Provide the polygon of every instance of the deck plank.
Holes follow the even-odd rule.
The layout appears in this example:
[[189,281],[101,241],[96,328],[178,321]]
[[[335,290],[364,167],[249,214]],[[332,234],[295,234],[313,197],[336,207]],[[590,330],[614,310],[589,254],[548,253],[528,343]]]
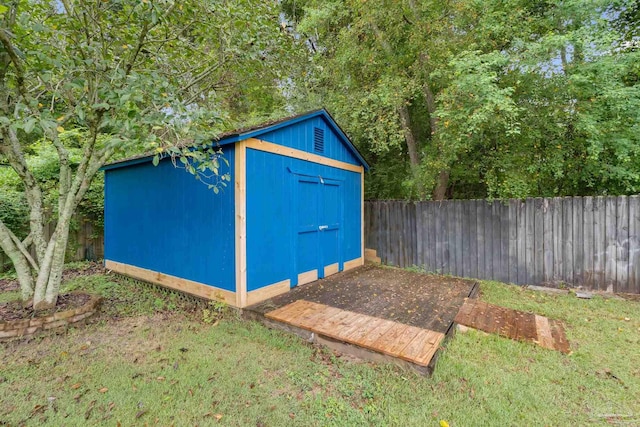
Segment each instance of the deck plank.
[[431,336],[430,333],[432,331],[425,330],[421,330],[409,344],[400,352],[399,357],[406,360],[417,361],[423,354],[426,347],[427,351],[430,349]]
[[308,310],[313,309],[313,305],[306,301],[302,300],[299,300],[289,306],[282,307],[271,312],[271,316],[280,318],[285,322],[289,322],[293,318],[300,315]]
[[393,326],[394,322],[382,318],[383,321],[379,323],[377,327],[364,336],[357,344],[363,347],[375,350],[377,347],[373,345],[376,341],[387,333]]
[[538,338],[537,340],[539,345],[545,348],[554,349],[554,342],[550,326],[549,319],[543,316],[535,315],[536,330],[537,332]]
[[421,366],[427,366],[430,362],[444,337],[442,333],[407,325],[393,321],[374,317],[303,300],[299,300],[290,304],[266,313],[266,317],[327,336],[331,338],[414,363]]
[[394,321],[392,327],[384,334],[379,337],[372,345],[376,346],[390,350],[394,344],[401,338],[404,333],[410,326],[395,322]]
[[558,321],[534,314],[493,305],[477,300],[466,300],[455,319],[456,323],[487,332],[501,335],[510,339],[533,342],[543,347],[560,351],[567,354],[570,349],[562,323]]
[[325,319],[329,319],[341,312],[339,308],[324,306],[326,307],[320,307],[314,306],[313,310],[310,311],[304,314],[300,317],[300,320],[303,325],[315,325],[319,323]]
[[377,328],[386,320],[377,318],[366,318],[366,320],[361,327],[353,331],[347,335],[343,335],[339,332],[337,332],[338,336],[342,339],[353,344],[361,346],[360,342],[369,334],[373,332]]
[[332,331],[330,336],[334,337],[341,336],[347,336],[358,330],[365,329],[369,319],[358,314],[359,313],[354,313],[355,317],[351,324],[347,326],[340,330],[336,330]]
[[328,330],[333,330],[345,327],[351,325],[353,321],[357,318],[357,314],[349,311],[340,310],[340,312],[336,315],[322,320],[316,324],[317,329]]
[[[422,329],[417,327],[411,326],[407,326],[407,328],[393,341],[386,340],[388,341],[380,345],[386,345],[387,352],[392,355],[399,356],[400,354],[406,347],[416,336]],[[384,340],[384,337],[380,338]]]
[[558,350],[566,354],[570,353],[570,346],[569,342],[566,337],[563,323],[559,321],[555,320],[550,320],[552,333],[555,344]]
[[443,334],[432,331],[428,331],[428,334],[423,345],[423,347],[416,357],[416,363],[421,364],[428,364],[434,355],[440,343],[444,338]]

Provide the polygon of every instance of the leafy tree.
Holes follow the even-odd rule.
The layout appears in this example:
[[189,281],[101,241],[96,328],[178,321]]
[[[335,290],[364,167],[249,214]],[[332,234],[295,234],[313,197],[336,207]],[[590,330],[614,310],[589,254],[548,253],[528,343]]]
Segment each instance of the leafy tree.
[[[18,238],[19,231],[0,219],[0,248],[10,257],[19,278],[23,300],[32,302],[35,309],[46,308],[56,304],[72,214],[88,192],[99,169],[111,158],[145,150],[154,150],[158,156],[170,155],[181,161],[177,163],[200,179],[213,175],[212,188],[225,184],[229,177],[218,172],[223,153],[208,142],[223,117],[221,95],[229,86],[251,74],[248,70],[264,71],[265,55],[271,54],[278,43],[277,11],[271,5],[260,2],[212,2],[201,0],[185,3],[168,0],[120,0],[91,2],[67,0],[48,2],[13,0],[0,7],[0,160],[10,165],[19,177],[28,204],[29,232],[25,239]],[[27,158],[31,144],[38,139],[56,152],[57,189],[52,206],[57,214],[57,224],[50,239],[45,239],[44,224],[48,193]],[[35,258],[28,253],[29,245],[34,246]]]
[[[366,2],[298,0],[285,3],[285,12],[309,48],[313,59],[297,87],[304,96],[328,105],[360,147],[372,158],[384,173],[370,175],[369,182],[382,198],[390,188],[398,189],[396,197],[434,198],[453,197],[510,197],[631,193],[639,191],[638,80],[640,65],[637,43],[637,2],[631,0],[614,2],[597,0],[537,1],[510,0],[503,2],[457,0],[452,2],[371,0]],[[410,167],[399,166],[395,175],[388,172],[399,159]]]

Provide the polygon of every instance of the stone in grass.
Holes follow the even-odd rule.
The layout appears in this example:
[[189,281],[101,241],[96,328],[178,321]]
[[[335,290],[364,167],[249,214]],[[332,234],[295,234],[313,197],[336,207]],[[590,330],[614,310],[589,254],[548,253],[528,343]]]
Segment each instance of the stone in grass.
[[589,299],[593,298],[593,294],[589,292],[583,291],[577,291],[576,293],[576,297],[578,298],[585,299]]
[[464,325],[458,324],[457,323],[456,327],[458,331],[458,332],[462,333],[466,333],[468,332],[470,328]]

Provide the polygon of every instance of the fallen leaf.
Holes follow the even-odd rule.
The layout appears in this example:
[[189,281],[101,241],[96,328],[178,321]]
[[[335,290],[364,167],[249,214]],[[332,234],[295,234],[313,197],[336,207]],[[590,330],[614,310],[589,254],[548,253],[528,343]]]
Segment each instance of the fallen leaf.
[[35,405],[33,409],[32,408],[31,416],[35,415],[36,413],[43,412],[45,408],[45,406],[43,405]]
[[85,420],[87,420],[90,418],[91,414],[96,402],[94,399],[93,401],[91,401],[85,413]]
[[71,388],[74,389],[78,389],[81,385],[80,383],[76,383],[72,385]]
[[440,420],[439,424],[440,426],[441,427],[449,427],[449,423],[445,420]]
[[165,377],[161,376],[157,377],[157,380],[160,381],[164,381],[165,379]]
[[289,417],[292,419],[296,418],[295,417],[295,413],[289,413]]
[[218,413],[213,416],[217,419],[216,420],[220,421],[219,420],[224,416],[222,414]]
[[145,410],[141,410],[136,413],[135,418],[138,419],[140,418],[148,412],[148,410],[144,409]]
[[106,393],[108,390],[108,388],[104,387],[98,390],[101,393]]
[[184,352],[183,353],[188,351],[188,349],[183,347],[179,349],[180,352]]

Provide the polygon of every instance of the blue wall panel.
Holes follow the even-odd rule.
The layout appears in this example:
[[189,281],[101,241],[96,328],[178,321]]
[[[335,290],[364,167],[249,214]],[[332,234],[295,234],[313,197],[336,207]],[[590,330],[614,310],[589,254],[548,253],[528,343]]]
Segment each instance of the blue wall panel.
[[[311,230],[329,217],[322,212],[327,203],[340,210],[342,221],[340,232],[339,260],[341,270],[343,263],[361,256],[361,174],[323,165],[247,148],[247,287],[249,291],[288,279],[292,279],[292,285],[297,285],[297,274],[323,266],[322,255],[313,249],[315,244],[310,234],[299,235],[298,230],[307,227]],[[330,191],[324,196],[320,179],[340,185],[338,190]],[[335,191],[340,191],[339,201]],[[314,217],[314,211],[319,215]]]
[[[322,117],[318,116],[260,135],[258,138],[262,140],[305,151],[312,153],[319,154],[329,158],[357,165],[362,164],[341,141]],[[324,130],[325,140],[324,153],[318,153],[314,151],[314,126]]]
[[[150,162],[106,171],[105,186],[105,259],[119,262],[187,279],[235,292],[235,262],[234,187],[230,184],[217,195],[182,169],[177,169],[167,160],[163,160],[156,168]],[[229,170],[233,176],[234,146],[226,146],[223,153],[231,165]]]

